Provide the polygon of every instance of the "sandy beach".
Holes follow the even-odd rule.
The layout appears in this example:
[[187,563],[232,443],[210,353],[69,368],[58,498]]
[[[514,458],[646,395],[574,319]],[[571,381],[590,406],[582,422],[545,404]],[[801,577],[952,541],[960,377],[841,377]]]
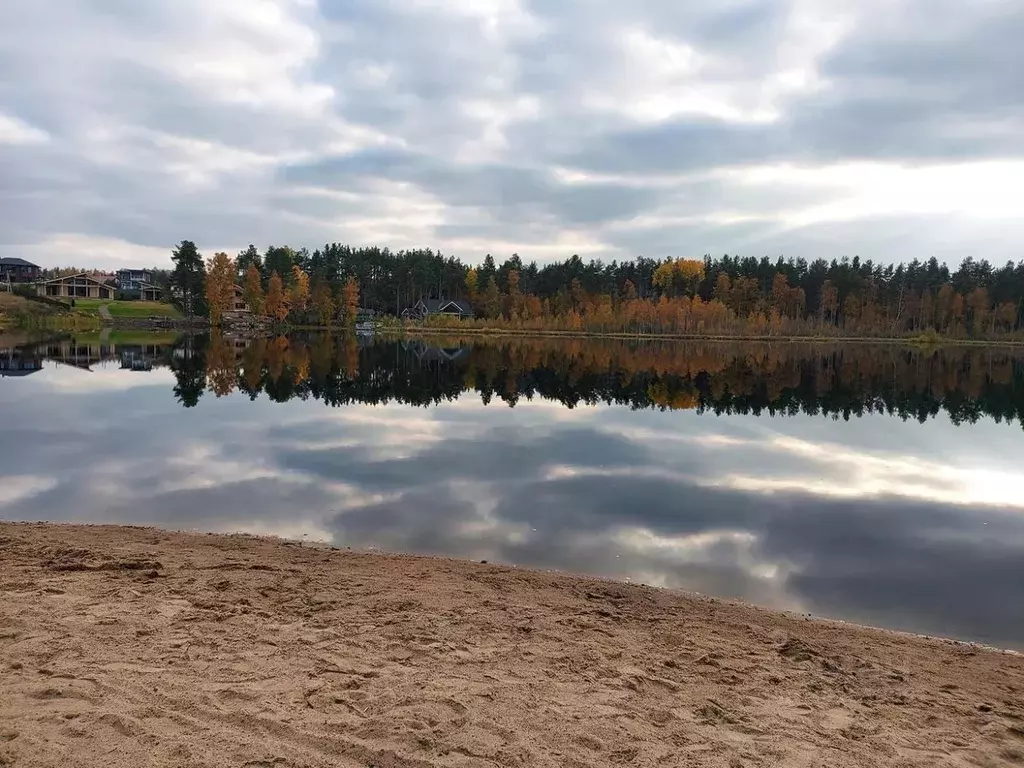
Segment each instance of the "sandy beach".
[[920,638],[777,612],[671,591],[483,563],[346,551],[254,537],[173,533],[153,529],[0,523],[0,766],[222,767],[403,766],[702,766],[729,768],[752,766],[1024,766],[1024,656],[947,640]]

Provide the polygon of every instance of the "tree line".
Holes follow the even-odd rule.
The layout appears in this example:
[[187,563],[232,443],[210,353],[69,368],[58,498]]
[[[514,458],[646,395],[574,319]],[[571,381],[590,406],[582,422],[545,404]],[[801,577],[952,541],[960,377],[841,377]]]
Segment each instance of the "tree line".
[[985,260],[964,259],[955,270],[935,259],[884,266],[858,257],[826,260],[719,257],[585,261],[577,256],[539,266],[514,254],[499,265],[489,253],[478,266],[430,249],[394,250],[329,243],[313,251],[273,245],[261,252],[252,244],[232,259],[224,253],[205,263],[192,241],[182,241],[172,256],[176,268],[167,276],[172,297],[189,314],[208,314],[210,298],[224,294],[204,289],[205,276],[217,260],[219,280],[243,286],[251,305],[276,318],[301,317],[310,322],[344,314],[352,304],[395,316],[423,298],[459,299],[472,305],[479,324],[520,329],[666,334],[811,335],[910,335],[934,333],[956,337],[997,337],[1019,332],[1024,324],[1024,261],[996,267]]
[[427,406],[456,399],[466,391],[478,392],[484,404],[496,399],[513,407],[523,399],[544,398],[570,408],[587,405],[625,405],[635,409],[694,410],[698,412],[784,415],[807,414],[846,419],[879,412],[923,422],[944,412],[956,423],[976,421],[983,416],[1024,425],[1024,361],[1001,349],[957,347],[931,351],[884,345],[772,345],[741,343],[725,345],[696,341],[678,343],[542,338],[480,340],[468,345],[452,338],[442,346],[419,341],[362,343],[350,335],[296,335],[253,340],[241,351],[217,333],[188,339],[188,353],[169,357],[177,379],[176,395],[185,406],[194,406],[205,391],[221,396],[240,390],[253,399],[264,393],[273,401],[314,398],[330,406],[399,403]]
[[359,284],[351,274],[333,284],[317,274],[312,278],[298,259],[269,259],[265,265],[256,253],[255,261],[246,250],[233,259],[227,253],[218,252],[205,261],[194,243],[186,240],[181,242],[172,253],[174,268],[167,276],[168,290],[174,304],[188,316],[207,316],[213,326],[219,326],[228,314],[235,311],[236,299],[241,298],[252,313],[276,324],[287,322],[330,328],[339,325],[345,327],[355,325],[360,303]]

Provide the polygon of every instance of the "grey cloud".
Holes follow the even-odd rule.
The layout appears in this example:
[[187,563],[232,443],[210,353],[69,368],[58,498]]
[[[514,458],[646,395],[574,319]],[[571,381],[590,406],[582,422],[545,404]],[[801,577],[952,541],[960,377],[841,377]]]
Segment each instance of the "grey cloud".
[[[322,0],[312,6],[281,2],[281,24],[260,28],[199,3],[187,13],[167,0],[67,3],[7,3],[0,13],[0,112],[48,133],[48,144],[0,146],[0,252],[16,254],[57,234],[84,235],[167,249],[184,236],[214,248],[285,242],[312,247],[327,240],[379,237],[409,193],[439,203],[438,213],[408,228],[393,228],[398,246],[429,243],[474,261],[488,250],[487,241],[520,244],[522,256],[567,234],[586,237],[603,257],[722,251],[832,257],[851,252],[884,261],[915,255],[959,259],[981,239],[991,258],[1014,257],[1012,224],[960,215],[900,216],[781,229],[781,214],[829,200],[832,190],[792,186],[754,191],[733,180],[671,179],[674,175],[780,162],[817,165],[862,160],[909,164],[1024,158],[1024,52],[1024,11],[1017,4],[914,0],[856,12],[851,32],[816,62],[824,87],[777,97],[775,123],[743,124],[693,116],[642,127],[625,109],[597,109],[584,98],[646,86],[621,41],[633,29],[668,43],[691,46],[702,58],[697,90],[724,89],[748,107],[803,41],[790,40],[794,6],[786,0],[702,4],[652,0],[640,2],[527,0],[502,5],[490,27],[473,7],[356,0]],[[223,51],[245,46],[260,61],[311,42],[313,55],[278,72],[289,91],[246,101],[195,78]],[[568,185],[554,166],[617,174],[616,179]],[[320,108],[305,112],[287,101],[306,88],[331,88]],[[153,133],[215,145],[205,158],[153,139]],[[237,164],[212,170],[211,160],[229,152],[252,152],[270,159],[259,167],[239,156]],[[304,193],[304,184],[356,193],[356,201]],[[209,177],[198,185],[182,169],[182,159]],[[188,56],[178,68],[168,66],[168,51]],[[99,128],[122,131],[107,141],[95,135]],[[216,24],[224,24],[224,39],[210,39]],[[381,194],[381,180],[404,185]],[[47,260],[74,260],[74,254],[46,255]],[[719,223],[724,212],[748,219]]]

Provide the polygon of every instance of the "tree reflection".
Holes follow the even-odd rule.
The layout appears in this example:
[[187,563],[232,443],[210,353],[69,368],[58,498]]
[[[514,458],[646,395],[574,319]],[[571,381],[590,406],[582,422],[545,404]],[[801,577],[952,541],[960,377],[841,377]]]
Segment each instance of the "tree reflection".
[[276,402],[313,398],[331,406],[396,402],[425,406],[452,399],[475,390],[485,404],[497,399],[513,407],[523,398],[544,398],[569,408],[600,403],[625,405],[635,409],[690,410],[720,414],[815,414],[845,419],[879,411],[922,421],[944,412],[956,423],[974,421],[984,414],[1001,421],[1024,420],[1024,363],[1009,350],[957,347],[936,350],[908,348],[895,345],[728,344],[709,342],[676,343],[544,338],[487,340],[375,341],[350,336],[300,335],[239,343],[216,334],[190,342],[192,351],[173,365],[179,383],[174,392],[186,406],[194,405],[203,386],[220,396],[238,388],[254,399],[262,392]]

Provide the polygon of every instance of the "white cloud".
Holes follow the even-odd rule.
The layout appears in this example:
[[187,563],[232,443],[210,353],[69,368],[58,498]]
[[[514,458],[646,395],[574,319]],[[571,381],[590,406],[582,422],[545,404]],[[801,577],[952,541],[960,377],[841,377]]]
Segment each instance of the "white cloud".
[[[882,261],[939,253],[954,260],[978,242],[992,259],[1016,258],[1013,221],[1021,218],[1024,112],[1019,83],[1024,10],[1011,0],[985,2],[736,0],[704,6],[660,0],[637,4],[590,0],[489,0],[472,4],[447,0],[153,0],[148,3],[39,0],[0,6],[0,201],[0,254],[31,255],[45,266],[97,258],[96,243],[117,243],[118,259],[149,264],[183,238],[195,239],[205,251],[284,242],[312,247],[328,240],[399,247],[436,246],[472,261],[488,252],[543,260],[575,253],[609,259],[684,251],[836,256],[853,252]],[[394,162],[370,157],[378,151],[398,153]]]
[[42,144],[48,142],[50,138],[46,132],[31,126],[17,118],[0,113],[0,144],[27,145]]

